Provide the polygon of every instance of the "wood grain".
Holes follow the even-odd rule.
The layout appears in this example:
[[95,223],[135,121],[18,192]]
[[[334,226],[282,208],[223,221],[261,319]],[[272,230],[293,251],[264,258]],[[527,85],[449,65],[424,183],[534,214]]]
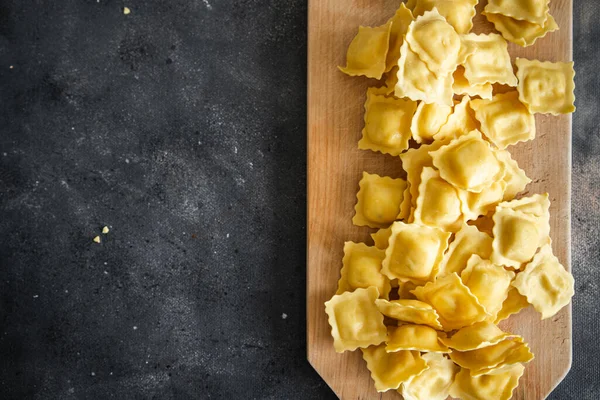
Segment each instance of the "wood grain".
[[[359,25],[375,26],[383,23],[393,14],[399,2],[387,0],[310,0],[308,16],[308,193],[307,282],[307,359],[341,399],[401,399],[396,392],[376,393],[360,352],[335,354],[323,303],[334,294],[341,266],[344,240],[369,242],[368,234],[374,230],[352,226],[351,222],[360,177],[363,171],[397,177],[404,177],[399,158],[356,149],[363,125],[363,105],[367,86],[375,84],[374,80],[348,77],[337,70],[336,66],[345,64],[345,52]],[[529,193],[549,192],[551,201],[551,231],[554,253],[570,271],[571,115],[557,117],[536,115],[537,135],[535,141],[508,147],[512,154],[533,181],[528,188]],[[503,328],[523,335],[537,358],[529,364],[513,399],[544,399],[564,377],[570,368],[572,355],[571,324],[571,309],[569,305],[552,319],[540,321],[539,315],[530,308],[505,322]],[[561,29],[537,41],[535,45],[524,49],[513,44],[509,48],[512,55],[550,61],[572,61],[572,0],[551,0],[551,12]],[[478,15],[475,21],[475,32],[489,31],[490,27],[482,16]]]

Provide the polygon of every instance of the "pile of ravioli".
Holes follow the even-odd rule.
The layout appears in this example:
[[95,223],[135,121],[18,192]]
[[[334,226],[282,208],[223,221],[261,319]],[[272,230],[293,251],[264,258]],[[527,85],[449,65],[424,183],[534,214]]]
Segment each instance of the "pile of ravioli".
[[406,400],[431,400],[453,398],[510,400],[526,365],[534,357],[523,337],[502,330],[496,324],[532,304],[544,320],[553,316],[569,303],[574,291],[574,279],[553,254],[550,236],[549,194],[519,195],[531,181],[506,148],[536,138],[535,112],[556,115],[574,112],[574,63],[515,59],[516,74],[508,52],[507,40],[526,47],[558,27],[549,11],[548,0],[489,0],[484,13],[499,33],[481,34],[471,33],[477,0],[407,0],[387,23],[378,27],[360,27],[347,52],[347,66],[339,69],[350,76],[368,76],[382,81],[367,90],[362,136],[358,148],[398,156],[408,178],[402,179],[362,173],[353,220],[354,225],[379,229],[371,235],[374,244],[346,242],[337,293],[325,304],[336,352],[361,350],[377,391],[398,390]]

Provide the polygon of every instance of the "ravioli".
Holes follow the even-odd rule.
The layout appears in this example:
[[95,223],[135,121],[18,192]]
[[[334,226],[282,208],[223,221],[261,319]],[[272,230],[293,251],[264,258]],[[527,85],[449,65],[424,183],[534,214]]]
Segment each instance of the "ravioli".
[[365,110],[364,119],[365,125],[362,131],[362,137],[358,143],[359,149],[377,151],[385,154],[398,155],[404,151],[409,147],[410,132],[411,122],[417,106],[415,102],[405,99],[399,99],[387,96],[383,93],[386,89],[378,88],[369,88],[367,91],[367,99],[365,103]]
[[385,256],[385,251],[372,247],[367,246],[363,243],[345,242],[344,249],[343,266],[341,270],[341,277],[338,283],[338,289],[336,294],[340,294],[360,288],[366,288],[373,286],[377,288],[381,297],[388,299],[391,288],[390,283],[388,278],[381,274],[381,264]]
[[574,293],[574,280],[572,275],[561,265],[559,261],[554,255],[550,244],[546,244],[535,256],[522,272],[517,275],[513,284],[520,294],[526,297],[528,302],[532,304],[535,309],[542,314],[542,319],[546,319],[555,315],[565,306],[569,303]]
[[409,185],[410,194],[412,205],[416,207],[416,202],[418,195],[418,190],[421,180],[422,169],[425,167],[433,167],[432,159],[429,153],[438,149],[442,146],[443,142],[435,140],[432,144],[426,145],[422,145],[416,149],[411,149],[400,155],[403,169],[407,172],[407,181]]
[[477,96],[483,99],[492,99],[493,87],[491,83],[476,84],[472,84],[468,81],[464,75],[465,71],[463,66],[458,66],[453,75],[453,90],[455,94],[460,95],[466,95],[471,97],[475,97]]
[[387,22],[392,24],[389,39],[389,47],[386,59],[386,72],[390,71],[393,67],[397,65],[400,54],[400,49],[409,26],[412,22],[414,18],[411,12],[402,2],[392,18]]
[[490,212],[493,212],[497,204],[503,200],[507,184],[504,180],[493,182],[489,187],[484,189],[479,193],[470,192],[465,190],[458,190],[463,215],[465,220],[475,220],[482,216],[486,215]]
[[411,127],[412,136],[417,143],[431,142],[442,126],[446,124],[448,118],[452,112],[452,108],[451,106],[421,102],[418,106],[412,120]]
[[403,220],[407,221],[411,215],[412,207],[412,200],[411,196],[410,183],[407,182],[407,186],[404,191],[402,203],[400,205],[400,209],[399,213],[397,217],[398,220]]
[[443,146],[439,149],[430,153],[432,160],[434,166],[439,170],[441,177],[458,188],[478,193],[496,181],[502,178],[504,171],[501,164],[495,156],[488,142],[483,140],[479,131],[473,131],[452,141],[447,145]]
[[459,230],[463,222],[460,198],[457,189],[441,178],[438,171],[430,167],[425,167],[422,171],[416,207],[414,213],[414,223],[434,227],[438,227],[450,232],[455,232]]
[[423,286],[418,287],[412,291],[419,300],[423,301],[433,306],[440,316],[440,322],[446,331],[457,329],[485,320],[488,316],[484,308],[466,286],[462,282],[455,272],[442,278],[437,278],[434,282],[430,282]]
[[473,25],[472,20],[476,13],[475,7],[479,0],[416,0],[414,2],[413,13],[415,16],[420,15],[427,11],[432,11],[435,7],[443,17],[447,20],[449,24],[453,26],[457,33],[462,34],[467,33],[472,29]]
[[428,368],[427,364],[418,351],[400,351],[392,353],[386,353],[385,345],[381,345],[362,349],[363,357],[366,362],[377,391],[384,392],[393,389],[398,389],[402,383],[406,381],[410,378],[419,374]]
[[463,282],[477,298],[488,314],[490,315],[489,320],[494,321],[498,313],[501,309],[504,301],[507,297],[511,283],[515,276],[514,272],[506,270],[501,266],[494,265],[489,260],[484,260],[475,254],[470,257],[466,267],[461,274],[461,278]]
[[325,309],[328,316],[328,321],[332,329],[331,333],[333,338],[335,351],[340,353],[383,343],[387,337],[387,329],[383,321],[383,316],[375,305],[375,300],[380,296],[376,287],[370,287],[366,289],[357,289],[353,292],[346,292],[332,297],[325,305]]
[[406,182],[402,179],[393,179],[389,177],[384,177],[374,174],[363,172],[363,176],[359,184],[360,188],[357,194],[357,203],[355,207],[355,215],[351,221],[358,226],[368,226],[374,228],[384,228],[390,225],[396,218],[399,212],[403,194],[406,187]]
[[491,346],[496,344],[510,337],[518,337],[518,335],[514,335],[503,331],[493,323],[489,322],[481,322],[462,328],[455,333],[450,338],[444,337],[439,338],[440,342],[452,349],[464,352]]
[[520,168],[517,162],[513,160],[509,152],[505,150],[500,150],[495,153],[498,160],[503,164],[505,173],[502,179],[506,184],[503,195],[503,201],[513,199],[518,193],[522,192],[531,181],[527,176],[524,170]]
[[451,140],[467,134],[474,130],[478,129],[479,125],[472,114],[472,111],[469,106],[469,96],[464,96],[459,103],[455,105],[452,113],[449,117],[447,121],[434,136],[434,139],[445,143]]
[[517,86],[517,79],[514,74],[509,53],[508,52],[507,42],[503,39],[501,35],[492,33],[487,35],[483,34],[477,35],[472,33],[464,36],[464,40],[468,41],[471,45],[475,47],[475,52],[468,57],[463,65],[465,70],[464,75],[469,83],[474,84],[496,83],[511,86]]
[[517,313],[529,306],[527,298],[519,293],[519,292],[514,286],[510,286],[507,297],[503,303],[502,308],[497,315],[495,322],[497,324],[502,321],[506,319],[512,315]]
[[439,337],[445,337],[445,334],[441,333],[430,327],[425,325],[403,324],[396,327],[388,327],[388,338],[386,341],[386,349],[387,353],[405,350],[414,350],[424,352],[449,353],[450,349],[438,340]]
[[425,370],[420,374],[412,377],[403,383],[399,391],[406,400],[444,400],[448,397],[450,388],[459,369],[452,361],[446,358],[441,353],[426,353],[421,356],[426,362],[429,368]]
[[391,229],[389,226],[388,228],[384,228],[380,229],[376,232],[371,234],[371,236],[374,242],[375,247],[379,249],[384,250],[388,247],[388,242],[389,238],[391,235]]
[[516,364],[525,363],[531,361],[534,357],[521,337],[511,337],[499,342],[499,343],[474,350],[462,352],[456,350],[450,353],[450,359],[463,368],[468,369],[473,377],[487,374],[493,372],[498,372],[503,371]]
[[[398,298],[401,300],[416,300],[416,296],[410,292],[420,285],[410,281],[404,282],[398,282]],[[422,322],[422,324],[426,324],[438,329],[438,326],[434,326],[428,323]],[[415,321],[408,321],[409,322],[420,323]]]
[[448,240],[451,234],[435,228],[413,224],[407,224],[397,221],[391,226],[392,232],[389,241],[389,245],[385,252],[386,256],[382,264],[382,272],[391,279],[398,279],[402,281],[412,281],[416,283],[424,283],[432,279],[436,274],[438,265],[448,245]]
[[534,24],[543,25],[549,14],[549,8],[548,4],[550,0],[489,0],[484,10],[485,13],[490,14],[499,14],[519,20],[527,21]]
[[522,58],[516,58],[515,62],[517,69],[519,99],[528,109],[532,113],[542,113],[556,115],[571,113],[575,111],[574,78],[575,74],[573,62],[541,62],[537,60],[530,60]]
[[519,101],[519,94],[516,90],[511,92],[495,95],[492,100],[472,100],[470,104],[475,113],[477,119],[481,124],[481,131],[497,148],[502,149],[520,142],[526,142],[534,139],[536,134],[535,119],[524,104]]
[[370,78],[380,79],[386,69],[386,62],[392,22],[386,24],[378,27],[368,27],[360,26],[357,34],[349,45],[346,58],[346,67],[337,67],[343,72],[351,76],[363,75]]
[[484,13],[488,21],[494,24],[496,30],[500,32],[505,39],[524,47],[533,45],[537,39],[542,38],[548,33],[558,30],[559,28],[554,18],[549,13],[543,24],[532,23],[524,20],[520,20],[500,14]]
[[518,382],[524,371],[524,366],[520,364],[516,364],[505,371],[491,375],[483,375],[475,377],[471,376],[468,369],[462,369],[456,374],[454,382],[451,386],[449,393],[452,398],[474,400],[487,400],[491,399],[498,400],[509,400],[512,396],[514,389],[518,386]]
[[442,327],[439,321],[439,316],[432,306],[419,300],[406,299],[402,299],[389,301],[382,299],[377,299],[375,302],[380,312],[385,316],[404,322],[429,326],[437,330],[441,330]]
[[464,224],[460,230],[456,234],[454,239],[450,244],[448,250],[444,255],[439,267],[438,278],[446,276],[455,273],[459,274],[467,267],[467,263],[471,255],[475,254],[485,259],[491,255],[492,249],[492,238],[487,234],[479,231],[476,227]]

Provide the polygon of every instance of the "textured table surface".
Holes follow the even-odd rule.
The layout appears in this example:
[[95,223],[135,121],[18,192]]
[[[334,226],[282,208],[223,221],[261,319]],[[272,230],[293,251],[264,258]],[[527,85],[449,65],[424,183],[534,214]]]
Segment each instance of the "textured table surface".
[[[334,396],[305,360],[306,1],[212,0],[159,1],[67,0],[56,2],[0,0],[0,392],[5,399],[185,399],[189,398],[326,399]],[[552,395],[553,399],[600,399],[599,309],[600,255],[600,84],[599,77],[600,5],[594,0],[574,2],[574,44],[578,111],[573,118],[573,264],[577,293],[573,302],[574,363],[570,374]],[[104,225],[111,227],[107,236],[100,233]],[[100,245],[91,240],[101,235]],[[124,16],[123,5],[132,11]]]

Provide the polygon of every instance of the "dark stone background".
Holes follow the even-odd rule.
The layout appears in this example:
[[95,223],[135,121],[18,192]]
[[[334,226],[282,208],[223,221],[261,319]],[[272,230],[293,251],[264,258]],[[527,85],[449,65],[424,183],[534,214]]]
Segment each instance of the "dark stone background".
[[[305,337],[306,1],[210,0],[132,1],[96,0],[0,0],[0,319],[0,397],[4,399],[183,399],[187,398],[320,399],[334,397],[305,359]],[[552,399],[600,399],[598,291],[600,167],[598,55],[600,5],[594,0],[574,1],[578,112],[574,115],[573,148],[573,263],[578,289],[573,303],[575,356],[571,372]],[[100,245],[91,242],[105,224],[112,229]],[[129,17],[122,14],[124,4],[133,10]]]

